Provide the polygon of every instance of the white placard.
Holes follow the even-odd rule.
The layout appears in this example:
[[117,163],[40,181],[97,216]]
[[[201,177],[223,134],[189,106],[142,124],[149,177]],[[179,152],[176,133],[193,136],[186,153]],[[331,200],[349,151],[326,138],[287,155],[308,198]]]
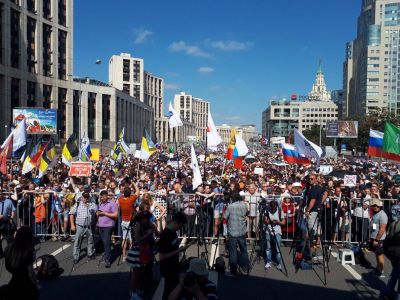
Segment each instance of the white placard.
[[140,150],[135,150],[135,158],[136,158],[140,159],[141,155],[140,156],[141,152]]
[[357,179],[357,175],[344,175],[344,185],[349,187],[353,187],[356,186]]
[[321,165],[319,169],[320,173],[324,175],[328,175],[329,173],[333,171],[333,166],[331,165]]
[[263,168],[255,168],[254,170],[254,174],[255,174],[263,176],[263,172],[264,172]]

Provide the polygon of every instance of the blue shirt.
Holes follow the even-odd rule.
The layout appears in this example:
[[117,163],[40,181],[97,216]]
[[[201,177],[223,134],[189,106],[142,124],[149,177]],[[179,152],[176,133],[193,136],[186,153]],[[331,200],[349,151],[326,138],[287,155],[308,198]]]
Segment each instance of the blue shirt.
[[6,199],[2,201],[0,201],[0,215],[5,216],[3,217],[8,218],[12,215],[10,214],[15,211],[15,208],[11,200],[10,199]]

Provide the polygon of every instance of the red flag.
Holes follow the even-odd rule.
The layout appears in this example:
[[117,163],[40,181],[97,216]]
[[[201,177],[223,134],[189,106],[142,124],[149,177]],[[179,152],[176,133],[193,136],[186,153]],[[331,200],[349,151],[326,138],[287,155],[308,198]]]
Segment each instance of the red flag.
[[237,169],[242,169],[243,165],[243,159],[242,157],[238,157],[234,159],[234,168]]
[[8,159],[11,155],[13,143],[13,137],[11,136],[7,143],[0,153],[0,171],[3,175],[7,174],[7,157]]

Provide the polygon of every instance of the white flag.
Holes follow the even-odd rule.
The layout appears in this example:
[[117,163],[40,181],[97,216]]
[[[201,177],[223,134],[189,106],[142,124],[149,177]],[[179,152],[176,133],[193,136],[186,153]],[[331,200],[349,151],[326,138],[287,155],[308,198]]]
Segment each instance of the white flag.
[[202,184],[202,179],[200,170],[195,152],[193,145],[192,143],[191,148],[191,166],[193,173],[193,177],[192,181],[193,189],[195,189],[200,185]]
[[18,150],[26,145],[26,119],[24,118],[17,126],[14,130],[13,133],[13,150],[14,152]]
[[217,130],[211,115],[210,111],[208,111],[207,130],[207,145],[208,149],[216,151],[217,150],[217,146],[222,142],[222,140]]
[[81,143],[79,155],[79,160],[82,161],[87,162],[85,161],[90,161],[91,152],[90,141],[88,137],[84,135],[85,136],[81,139]]
[[319,164],[319,161],[323,153],[323,150],[318,146],[305,138],[303,134],[301,133],[295,128],[294,131],[294,137],[295,145],[299,153],[304,155],[305,156],[310,158],[314,158],[317,160],[317,164]]
[[246,156],[249,151],[247,146],[245,142],[239,135],[235,135],[235,146],[233,154],[233,158]]
[[168,114],[169,122],[169,127],[172,128],[180,126],[183,126],[182,120],[181,120],[179,115],[174,109],[172,106],[171,101],[169,104],[169,110]]

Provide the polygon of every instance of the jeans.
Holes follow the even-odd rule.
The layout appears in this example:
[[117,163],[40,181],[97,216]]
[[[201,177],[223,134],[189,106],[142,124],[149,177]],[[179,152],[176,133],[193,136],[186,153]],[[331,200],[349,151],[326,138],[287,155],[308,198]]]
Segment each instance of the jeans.
[[104,258],[105,262],[111,262],[111,237],[114,227],[99,227],[99,232],[101,239],[103,243],[104,251]]
[[42,235],[46,233],[46,226],[45,222],[35,222],[35,233],[36,235],[40,234]]
[[[392,299],[400,300],[400,263],[398,262],[392,262],[392,271],[386,287],[386,294],[394,296],[396,296]],[[396,283],[397,285],[397,294],[396,291]]]
[[92,226],[86,227],[80,225],[76,225],[76,231],[74,245],[73,252],[73,256],[74,260],[78,260],[80,257],[80,249],[83,238],[83,235],[86,233],[88,239],[87,248],[87,255],[91,257],[94,253],[94,246],[93,231],[91,227]]
[[[229,236],[229,258],[230,270],[232,274],[236,274],[237,272],[237,268],[238,264],[243,268],[247,270],[248,270],[249,266],[249,260],[245,236],[239,237],[235,237]],[[238,256],[237,246],[238,247],[239,247],[240,252]]]
[[[265,262],[267,263],[271,263],[272,261],[272,255],[274,251],[275,256],[275,260],[276,264],[280,264],[281,262],[281,255],[278,246],[280,247],[282,236],[281,234],[275,234],[276,240],[271,232],[270,234],[267,230],[267,232],[265,232]],[[278,245],[276,243],[277,241]]]
[[193,215],[185,215],[187,222],[185,225],[185,233],[187,237],[194,237],[195,235],[195,222],[196,216],[195,214]]

